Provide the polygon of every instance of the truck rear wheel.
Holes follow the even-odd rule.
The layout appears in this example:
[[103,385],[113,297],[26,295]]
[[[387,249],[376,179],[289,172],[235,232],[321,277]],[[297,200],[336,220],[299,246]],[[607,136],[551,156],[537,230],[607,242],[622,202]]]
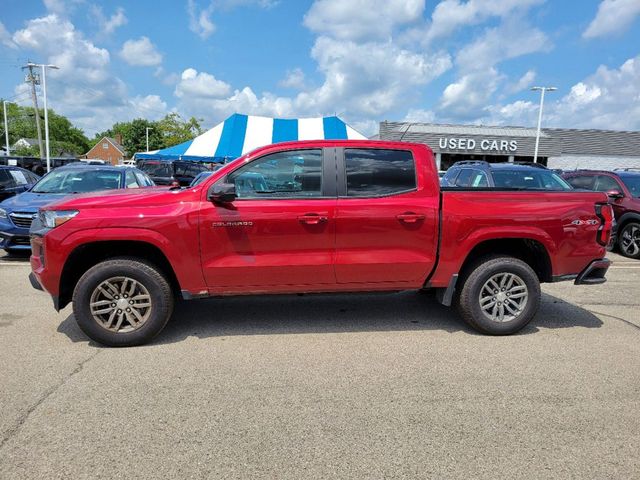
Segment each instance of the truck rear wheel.
[[162,330],[170,318],[173,308],[173,298],[170,285],[165,277],[156,267],[134,258],[117,258],[101,262],[89,269],[78,281],[73,294],[73,309],[76,322],[86,335],[97,342],[107,346],[133,346],[149,342]]
[[528,264],[518,259],[511,257],[490,257],[478,261],[471,269],[469,274],[464,281],[458,297],[458,309],[463,319],[476,330],[489,335],[507,335],[517,332],[527,325],[535,315],[539,307],[541,294],[538,277]]

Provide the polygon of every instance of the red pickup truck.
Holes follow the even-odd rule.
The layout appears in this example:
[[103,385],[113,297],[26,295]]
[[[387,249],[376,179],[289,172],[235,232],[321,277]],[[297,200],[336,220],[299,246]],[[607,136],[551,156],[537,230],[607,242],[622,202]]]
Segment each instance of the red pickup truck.
[[484,189],[441,191],[432,152],[426,145],[375,141],[308,141],[276,144],[261,148],[226,165],[199,185],[186,189],[150,188],[73,197],[42,209],[31,230],[31,285],[49,292],[58,311],[72,301],[76,322],[90,338],[112,347],[147,343],[165,327],[176,301],[224,295],[416,290],[435,289],[438,299],[445,305],[457,304],[461,316],[473,327],[486,334],[503,335],[518,331],[534,317],[540,301],[540,283],[573,279],[577,285],[603,283],[610,262],[604,258],[611,233],[613,213],[604,192],[498,190]]

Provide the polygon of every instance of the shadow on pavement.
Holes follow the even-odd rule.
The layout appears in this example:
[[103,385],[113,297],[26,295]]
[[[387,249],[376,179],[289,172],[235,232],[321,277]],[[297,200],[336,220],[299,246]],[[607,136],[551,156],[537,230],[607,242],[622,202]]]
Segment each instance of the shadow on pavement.
[[[153,344],[161,344],[179,342],[190,336],[202,338],[225,336],[393,331],[440,330],[452,333],[461,331],[473,335],[481,335],[469,327],[459,318],[455,309],[441,306],[432,294],[415,292],[399,293],[338,295],[330,294],[245,296],[178,302],[172,318],[162,333],[154,340]],[[586,310],[544,293],[541,308],[534,319],[519,335],[535,333],[540,329],[552,329],[578,327],[595,328],[602,327],[602,321]],[[66,334],[73,342],[88,342],[87,338],[76,325],[73,315],[69,315],[59,326],[58,332]]]
[[0,254],[0,263],[14,263],[12,262],[21,263],[29,263],[30,255],[30,250],[26,252],[16,252]]

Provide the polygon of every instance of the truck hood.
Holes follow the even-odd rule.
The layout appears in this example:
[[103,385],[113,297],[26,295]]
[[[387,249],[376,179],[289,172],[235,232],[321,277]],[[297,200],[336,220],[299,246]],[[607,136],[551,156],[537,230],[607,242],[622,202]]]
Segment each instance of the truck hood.
[[70,195],[58,194],[39,193],[25,192],[9,198],[0,203],[0,207],[1,207],[10,211],[27,212],[37,212],[39,208],[53,202],[59,201]]
[[105,191],[76,195],[62,199],[50,205],[57,209],[73,209],[102,208],[106,207],[113,208],[133,206],[139,207],[175,203],[184,191],[182,190],[172,190],[168,187],[144,187],[146,188],[122,189]]

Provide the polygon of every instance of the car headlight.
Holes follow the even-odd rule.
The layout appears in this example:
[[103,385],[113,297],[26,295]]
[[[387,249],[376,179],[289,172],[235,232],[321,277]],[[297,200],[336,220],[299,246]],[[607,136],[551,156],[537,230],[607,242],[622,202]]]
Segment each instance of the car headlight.
[[8,217],[7,212],[5,209],[0,208],[0,218],[6,218]]
[[80,211],[74,210],[41,210],[39,213],[40,220],[45,227],[50,228],[54,228],[63,224],[75,217]]

